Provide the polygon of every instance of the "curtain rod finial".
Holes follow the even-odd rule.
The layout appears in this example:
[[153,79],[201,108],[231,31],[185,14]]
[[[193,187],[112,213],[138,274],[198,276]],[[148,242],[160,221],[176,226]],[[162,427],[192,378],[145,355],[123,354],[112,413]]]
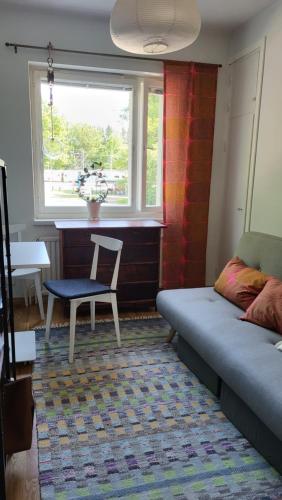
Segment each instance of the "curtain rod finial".
[[8,47],[13,47],[14,49],[15,54],[17,54],[18,50],[18,48],[17,44],[6,42],[5,41],[5,46]]

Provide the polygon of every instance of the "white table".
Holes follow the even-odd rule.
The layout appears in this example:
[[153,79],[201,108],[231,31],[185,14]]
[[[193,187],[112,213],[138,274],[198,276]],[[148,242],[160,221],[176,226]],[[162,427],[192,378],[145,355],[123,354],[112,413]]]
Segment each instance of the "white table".
[[[50,267],[50,262],[45,243],[41,241],[39,242],[10,242],[11,258],[11,265],[12,269],[23,268],[36,268],[45,269]],[[15,340],[16,362],[22,362],[33,361],[36,359],[35,336],[35,331],[25,331],[23,332],[15,332]]]
[[10,242],[11,258],[11,265],[12,269],[23,268],[38,268],[42,269],[50,267],[50,262],[45,243],[42,241],[37,241],[33,242]]

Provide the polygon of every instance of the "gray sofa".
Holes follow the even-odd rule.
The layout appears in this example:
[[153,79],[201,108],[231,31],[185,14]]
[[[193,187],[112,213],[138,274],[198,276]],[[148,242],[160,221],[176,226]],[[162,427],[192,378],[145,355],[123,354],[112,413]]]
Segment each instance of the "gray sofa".
[[[282,474],[282,352],[275,349],[275,344],[282,339],[277,333],[239,319],[244,312],[210,288],[163,290],[157,296],[157,309],[178,334],[177,341],[178,356],[207,386],[215,394],[220,398],[223,412],[274,467]],[[257,268],[282,280],[282,239],[258,233],[245,233],[241,239],[236,253],[247,265]]]

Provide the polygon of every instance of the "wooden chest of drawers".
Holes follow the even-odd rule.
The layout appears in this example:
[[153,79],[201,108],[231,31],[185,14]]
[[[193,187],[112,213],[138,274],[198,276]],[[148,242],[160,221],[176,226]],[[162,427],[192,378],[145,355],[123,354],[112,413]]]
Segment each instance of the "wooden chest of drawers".
[[[128,221],[100,220],[96,222],[88,221],[59,221],[55,223],[60,235],[61,255],[61,278],[70,278],[89,277],[93,258],[94,246],[89,239],[92,233],[118,238],[124,242],[122,252],[118,283],[118,291],[117,296],[119,306],[135,306],[146,307],[155,305],[155,300],[159,287],[160,245],[160,235],[163,225],[155,221]],[[98,268],[99,272],[97,278],[104,283],[109,283],[112,273],[112,257],[108,251],[101,249]]]

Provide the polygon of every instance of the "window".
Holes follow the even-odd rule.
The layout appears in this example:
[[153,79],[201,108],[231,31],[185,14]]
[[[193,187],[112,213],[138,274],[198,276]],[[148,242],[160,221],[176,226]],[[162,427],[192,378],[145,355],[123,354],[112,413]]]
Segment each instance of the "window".
[[161,205],[161,198],[162,188],[161,190],[162,171],[161,167],[162,163],[162,126],[163,104],[163,96],[161,90],[149,90],[147,102],[148,107],[147,118],[147,132],[146,136],[147,140],[146,153],[146,207],[155,207]]
[[101,162],[109,190],[109,194],[102,206],[102,217],[128,217],[161,216],[162,196],[162,79],[127,75],[117,75],[94,72],[56,70],[53,91],[53,119],[49,103],[49,89],[46,79],[46,71],[32,67],[31,72],[31,97],[35,219],[68,217],[85,218],[87,213],[85,203],[76,193],[76,179],[83,170],[95,161]]

